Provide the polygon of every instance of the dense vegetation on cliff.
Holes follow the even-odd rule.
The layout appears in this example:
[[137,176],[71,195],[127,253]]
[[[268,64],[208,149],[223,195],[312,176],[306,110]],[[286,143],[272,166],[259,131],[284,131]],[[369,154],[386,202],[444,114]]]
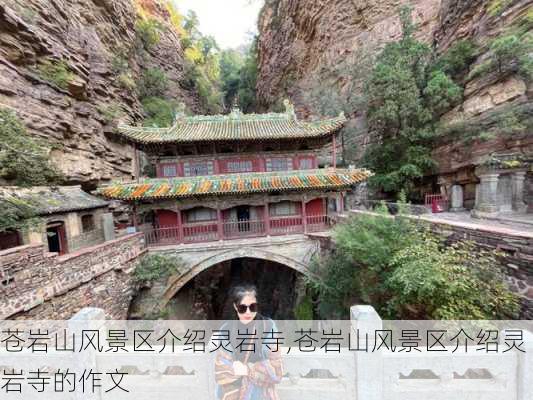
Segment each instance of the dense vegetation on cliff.
[[[185,58],[185,79],[183,83],[188,89],[196,91],[199,97],[203,114],[215,114],[225,112],[237,101],[242,108],[249,111],[255,102],[255,43],[238,50],[221,50],[214,37],[201,34],[199,27],[199,19],[193,11],[189,11],[187,15],[182,15],[172,2],[167,1],[165,5],[170,18],[172,28],[178,33]],[[164,97],[168,84],[168,79],[162,69],[149,69],[143,74],[138,90],[146,117],[144,124],[148,126],[170,126],[179,107],[174,99]],[[137,27],[139,44],[147,51],[158,43],[161,32],[164,28],[153,15],[141,7]]]
[[[8,182],[20,186],[29,186],[48,185],[60,182],[62,176],[55,166],[50,162],[48,154],[50,150],[43,142],[29,136],[23,124],[11,110],[0,108],[0,182]],[[19,230],[24,229],[37,223],[35,210],[23,200],[11,197],[7,198],[1,197],[0,202],[0,233],[10,230]]]
[[[430,47],[414,38],[415,27],[412,21],[410,8],[401,9],[402,37],[400,41],[387,44],[378,57],[367,84],[367,107],[369,129],[377,133],[381,140],[367,148],[363,163],[376,174],[369,181],[376,189],[390,193],[396,193],[403,189],[411,193],[416,180],[431,172],[435,164],[431,156],[430,140],[435,132],[435,125],[441,115],[459,103],[462,96],[462,90],[444,70],[451,69],[443,59],[436,63]],[[464,69],[464,65],[457,65],[456,69]],[[461,61],[469,58],[467,53]]]

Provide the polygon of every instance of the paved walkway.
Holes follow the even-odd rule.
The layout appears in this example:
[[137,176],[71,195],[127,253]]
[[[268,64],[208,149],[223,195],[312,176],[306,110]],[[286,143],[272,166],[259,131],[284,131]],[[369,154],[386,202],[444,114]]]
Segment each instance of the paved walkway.
[[527,214],[521,215],[511,214],[502,219],[482,219],[472,218],[469,212],[457,212],[459,213],[443,212],[445,213],[427,214],[420,217],[422,219],[439,223],[450,224],[472,229],[491,231],[506,234],[523,236],[533,238],[533,214]]

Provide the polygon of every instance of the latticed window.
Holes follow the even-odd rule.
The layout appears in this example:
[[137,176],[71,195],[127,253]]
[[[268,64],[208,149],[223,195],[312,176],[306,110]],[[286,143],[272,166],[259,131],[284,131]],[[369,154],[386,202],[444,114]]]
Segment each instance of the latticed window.
[[290,216],[299,215],[299,204],[294,202],[286,201],[283,202],[271,204],[270,209],[270,215],[274,217]]
[[82,227],[83,232],[88,232],[94,230],[94,218],[92,214],[87,214],[89,215],[84,215],[81,217]]
[[266,160],[266,169],[268,172],[273,171],[286,171],[291,170],[293,169],[292,158],[270,158]]
[[301,158],[299,161],[299,169],[303,170],[304,169],[313,169],[314,167],[313,159],[309,157],[305,157],[307,158]]
[[188,162],[184,163],[184,176],[198,176],[213,175],[213,161],[201,161],[199,162]]
[[163,177],[176,177],[177,175],[177,166],[174,164],[163,164],[162,167],[162,173]]
[[216,210],[207,208],[196,208],[186,212],[186,223],[192,223],[206,221],[212,221],[217,219],[217,214]]
[[252,172],[253,170],[253,164],[251,160],[243,160],[239,161],[228,161],[226,165],[227,172],[231,173],[248,172]]

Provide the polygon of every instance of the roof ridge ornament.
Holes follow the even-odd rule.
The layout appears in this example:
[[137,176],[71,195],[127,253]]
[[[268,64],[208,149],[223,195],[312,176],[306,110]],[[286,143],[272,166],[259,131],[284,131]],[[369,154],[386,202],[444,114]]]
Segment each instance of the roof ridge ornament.
[[237,103],[234,103],[234,106],[233,104],[231,112],[229,115],[230,119],[240,119],[243,115],[243,114],[239,107]]
[[296,120],[295,108],[293,104],[289,99],[285,99],[283,102],[283,103],[285,107],[285,114],[290,118],[288,119],[292,119]]
[[186,106],[184,102],[181,102],[177,105],[174,117],[174,124],[172,125],[177,125],[179,121],[184,121],[186,117],[186,112],[185,114],[186,108]]

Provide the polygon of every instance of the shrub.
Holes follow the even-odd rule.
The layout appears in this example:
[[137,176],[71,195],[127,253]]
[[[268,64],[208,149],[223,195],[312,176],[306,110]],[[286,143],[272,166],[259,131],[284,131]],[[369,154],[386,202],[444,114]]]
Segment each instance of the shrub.
[[140,99],[151,97],[163,96],[168,87],[168,79],[165,73],[161,69],[157,68],[150,68],[144,71],[138,86],[139,94]]
[[526,33],[522,35],[518,34],[509,34],[501,36],[493,40],[490,45],[490,58],[476,68],[470,73],[469,78],[472,79],[488,72],[496,71],[500,74],[517,73],[521,75],[527,80],[533,79],[533,34]]
[[173,124],[175,112],[177,105],[175,101],[165,99],[158,97],[150,97],[143,99],[142,103],[144,112],[146,116],[144,123],[145,126],[154,127],[167,127]]
[[38,217],[35,208],[25,201],[20,199],[9,197],[11,198],[0,198],[0,233],[11,231],[22,231],[37,225],[42,221]]
[[313,320],[314,315],[313,314],[313,307],[312,300],[310,295],[306,295],[298,305],[297,305],[294,313],[297,320]]
[[120,86],[130,92],[133,92],[136,88],[136,84],[131,74],[131,72],[122,72],[118,77],[118,82]]
[[128,61],[121,50],[115,55],[114,55],[111,61],[111,63],[112,69],[114,73],[119,74],[129,70],[129,65]]
[[64,60],[56,61],[51,61],[47,60],[41,64],[37,67],[38,72],[41,78],[65,90],[68,86],[69,82],[75,78],[75,74],[70,71],[68,65]]
[[181,260],[177,257],[158,254],[148,254],[143,257],[135,269],[133,276],[136,282],[144,284],[148,284],[162,278],[168,277],[178,272],[183,264]]
[[496,130],[500,133],[507,136],[511,136],[515,134],[520,134],[526,132],[527,126],[523,122],[517,113],[512,111],[508,111],[500,116],[497,122],[496,126]]
[[442,71],[434,71],[432,74],[423,92],[428,106],[434,115],[441,115],[448,110],[452,108],[459,103],[462,98],[462,89],[458,86]]
[[309,285],[319,293],[319,311],[322,318],[333,318],[346,317],[350,306],[358,302],[362,302],[373,305],[382,316],[392,319],[404,318],[443,319],[502,319],[515,317],[518,310],[518,299],[507,287],[496,253],[477,249],[473,244],[466,242],[447,247],[429,231],[402,216],[394,218],[389,215],[383,205],[375,215],[359,215],[336,227],[334,233],[336,248],[334,254],[318,260],[314,271],[317,277],[308,278]]
[[163,28],[160,22],[153,18],[149,18],[145,19],[138,19],[135,26],[137,38],[143,46],[147,51],[151,50],[160,40],[160,33]]
[[474,43],[469,40],[461,40],[456,43],[438,59],[434,68],[452,76],[456,76],[464,72],[468,68],[478,55],[478,50],[474,44]]
[[457,320],[480,319],[498,319],[517,318],[518,298],[508,290],[504,277],[494,253],[478,250],[473,243],[461,242],[450,247],[443,247],[436,238],[428,234],[420,237],[395,254],[391,261],[392,271],[384,284],[392,295],[387,305],[388,315],[396,318],[453,319]]
[[508,7],[512,4],[512,0],[492,0],[488,5],[487,10],[491,16],[498,16],[502,14],[505,10]]
[[33,137],[28,134],[24,125],[11,110],[0,108],[0,177],[16,185],[22,186],[45,185],[59,182],[62,178],[61,174],[49,160],[49,148],[36,138]]
[[117,119],[124,115],[124,111],[122,107],[117,102],[113,102],[108,104],[102,104],[97,107],[98,112],[103,116],[105,123],[112,123]]

